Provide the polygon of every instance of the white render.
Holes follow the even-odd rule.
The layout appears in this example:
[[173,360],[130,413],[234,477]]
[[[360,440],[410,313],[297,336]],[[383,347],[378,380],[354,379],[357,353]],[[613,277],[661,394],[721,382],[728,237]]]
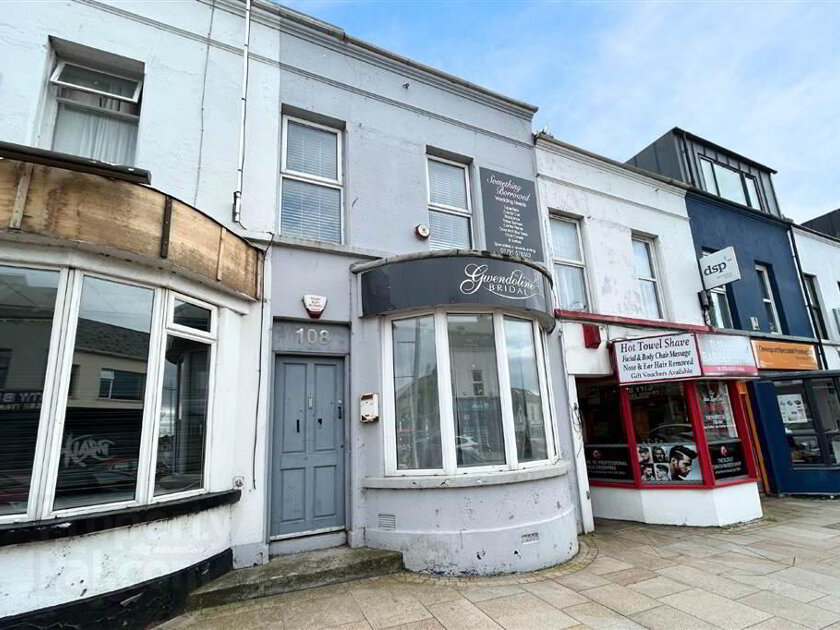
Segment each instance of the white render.
[[794,225],[793,232],[799,255],[802,273],[816,276],[819,302],[830,339],[823,341],[827,363],[826,368],[832,370],[840,369],[840,264],[830,261],[840,261],[840,240]]

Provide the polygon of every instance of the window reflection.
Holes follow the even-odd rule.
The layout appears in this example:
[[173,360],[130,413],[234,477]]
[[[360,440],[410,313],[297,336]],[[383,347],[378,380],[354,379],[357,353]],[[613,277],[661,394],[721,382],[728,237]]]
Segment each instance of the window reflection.
[[519,462],[543,460],[547,458],[547,447],[534,339],[533,326],[530,322],[517,319],[504,318],[504,326],[513,413],[514,428]]
[[[455,420],[457,465],[466,467],[505,464],[505,456],[493,320],[492,314],[449,314],[447,318],[449,342],[451,382]],[[476,381],[473,376],[480,372],[480,380]]]
[[167,342],[164,369],[155,479],[155,495],[201,488],[203,484],[204,456],[209,384],[209,346],[202,342],[169,336]]
[[54,507],[58,509],[134,499],[144,405],[143,396],[149,351],[153,290],[92,277],[84,277],[72,364],[78,366],[73,385],[73,397],[68,397],[62,440]]
[[211,312],[209,309],[175,298],[173,312],[173,323],[179,325],[207,332],[211,331]]
[[59,272],[0,266],[0,514],[22,513],[26,511],[37,437],[52,326],[59,276]]

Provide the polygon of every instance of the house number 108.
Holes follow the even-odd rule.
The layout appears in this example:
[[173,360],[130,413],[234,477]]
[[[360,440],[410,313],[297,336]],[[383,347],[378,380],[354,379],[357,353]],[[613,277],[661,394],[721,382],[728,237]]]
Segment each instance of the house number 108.
[[306,343],[311,344],[319,343],[323,345],[328,343],[329,341],[330,334],[328,330],[319,330],[312,328],[306,328],[302,327],[294,331],[298,339],[298,343],[302,344]]

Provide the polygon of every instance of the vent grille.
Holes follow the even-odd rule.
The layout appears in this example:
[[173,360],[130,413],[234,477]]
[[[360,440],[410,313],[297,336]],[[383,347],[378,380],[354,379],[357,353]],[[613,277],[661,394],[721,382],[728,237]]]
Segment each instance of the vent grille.
[[378,522],[379,528],[383,530],[394,531],[396,528],[396,518],[394,514],[381,514],[381,512],[378,516]]

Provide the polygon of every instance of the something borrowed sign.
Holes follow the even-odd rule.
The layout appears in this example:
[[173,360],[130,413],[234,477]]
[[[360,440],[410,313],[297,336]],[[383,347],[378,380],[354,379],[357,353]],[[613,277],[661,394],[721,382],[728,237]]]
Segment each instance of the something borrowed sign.
[[534,182],[481,167],[480,174],[485,232],[488,250],[507,255],[514,255],[533,261],[542,262],[544,257],[540,229],[540,223]]
[[456,255],[403,259],[383,263],[361,273],[362,310],[364,315],[386,314],[391,312],[413,308],[442,306],[454,304],[473,304],[525,310],[533,313],[546,328],[552,328],[554,323],[549,280],[545,273],[530,265],[497,257]]
[[614,345],[615,359],[620,383],[624,384],[695,378],[701,376],[701,370],[696,341],[693,334],[677,334],[617,341]]

